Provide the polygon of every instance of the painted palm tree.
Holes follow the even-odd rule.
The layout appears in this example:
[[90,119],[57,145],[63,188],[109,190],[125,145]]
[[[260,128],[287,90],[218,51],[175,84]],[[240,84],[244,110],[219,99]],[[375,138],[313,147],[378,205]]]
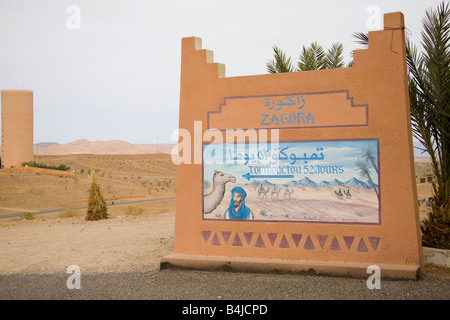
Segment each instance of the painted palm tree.
[[377,186],[374,182],[370,173],[371,168],[372,168],[369,162],[365,159],[359,158],[355,164],[356,169],[360,172],[361,177],[368,180],[372,188],[375,192],[378,199],[379,199],[379,194]]
[[366,146],[368,147],[363,147],[361,150],[361,154],[364,159],[369,162],[376,172],[378,174],[379,174],[377,162],[377,157],[375,148],[372,146]]

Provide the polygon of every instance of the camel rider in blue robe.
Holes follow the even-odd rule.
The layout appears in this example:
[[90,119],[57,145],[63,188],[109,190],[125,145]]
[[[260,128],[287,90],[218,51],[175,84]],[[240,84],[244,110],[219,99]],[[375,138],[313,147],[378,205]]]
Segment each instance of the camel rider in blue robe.
[[245,205],[245,199],[247,194],[243,188],[239,187],[234,187],[231,192],[232,198],[231,196],[230,204],[225,214],[225,219],[253,220],[254,218],[252,211]]

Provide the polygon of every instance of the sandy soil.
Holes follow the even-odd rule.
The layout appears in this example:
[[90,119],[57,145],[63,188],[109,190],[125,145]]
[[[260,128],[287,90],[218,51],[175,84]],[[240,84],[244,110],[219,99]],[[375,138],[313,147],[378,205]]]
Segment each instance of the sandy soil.
[[159,269],[159,264],[162,257],[173,252],[175,212],[144,215],[119,215],[106,220],[94,221],[86,221],[83,217],[59,218],[54,216],[40,217],[33,220],[0,220],[0,274],[25,273],[32,273],[36,274],[66,272],[68,266],[75,265],[80,267],[81,272],[92,273],[102,273],[128,271],[147,271]]

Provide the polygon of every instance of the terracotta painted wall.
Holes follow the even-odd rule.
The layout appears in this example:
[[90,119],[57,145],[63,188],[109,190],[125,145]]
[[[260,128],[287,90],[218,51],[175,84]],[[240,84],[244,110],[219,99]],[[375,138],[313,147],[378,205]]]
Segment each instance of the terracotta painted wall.
[[[236,77],[225,77],[225,65],[213,62],[213,52],[201,48],[201,38],[182,38],[180,110],[179,127],[190,131],[192,135],[192,163],[203,150],[193,143],[199,136],[194,137],[194,121],[202,121],[202,135],[209,127],[220,126],[220,130],[241,128],[248,118],[250,123],[255,113],[244,105],[235,107],[239,116],[230,111],[233,106],[233,97],[262,97],[300,93],[346,92],[348,106],[347,111],[335,112],[328,125],[321,127],[295,127],[280,129],[279,134],[280,141],[321,141],[328,140],[377,139],[379,148],[380,223],[367,225],[299,222],[223,221],[202,219],[203,164],[182,164],[178,165],[177,200],[174,254],[190,255],[204,257],[213,256],[318,261],[414,266],[423,271],[423,263],[417,205],[405,53],[405,34],[403,13],[397,12],[384,15],[384,30],[369,32],[369,49],[357,50],[354,54],[354,67],[337,69]],[[349,112],[357,113],[348,124]],[[242,245],[236,245],[238,237]],[[351,105],[365,108],[351,108]],[[334,119],[338,125],[332,126]]]

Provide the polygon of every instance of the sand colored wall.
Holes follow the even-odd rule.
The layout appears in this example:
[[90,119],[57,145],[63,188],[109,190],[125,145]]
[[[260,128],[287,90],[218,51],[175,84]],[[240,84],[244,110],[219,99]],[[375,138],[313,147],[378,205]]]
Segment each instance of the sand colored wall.
[[[354,127],[349,123],[345,112],[333,114],[337,124],[323,127],[298,127],[284,128],[279,131],[280,141],[320,141],[327,140],[376,139],[379,145],[380,183],[380,223],[371,225],[294,222],[210,221],[202,218],[202,164],[180,164],[178,168],[177,189],[177,203],[174,254],[164,258],[163,263],[192,267],[218,266],[222,264],[234,265],[246,270],[265,265],[269,268],[304,271],[310,268],[328,273],[351,274],[365,274],[365,267],[374,264],[379,265],[383,276],[414,278],[423,270],[423,262],[417,205],[405,53],[405,34],[403,13],[397,12],[384,15],[384,30],[369,32],[369,49],[357,50],[354,54],[354,67],[338,69],[225,78],[225,65],[213,62],[213,52],[201,48],[201,39],[193,37],[182,39],[180,113],[179,127],[190,131],[192,135],[192,163],[196,152],[194,142],[194,121],[202,121],[202,134],[208,129],[209,121],[214,121],[217,127],[233,129],[242,128],[244,122],[236,126],[236,117],[226,109],[234,105],[229,97],[255,97],[296,93],[346,92],[349,97],[349,105],[367,107],[367,117],[358,110]],[[244,106],[237,107],[239,119],[251,119],[255,113]],[[264,247],[256,246],[258,239],[262,239]]]
[[33,160],[34,153],[33,146],[33,92],[29,90],[1,90],[1,110],[2,132],[1,138],[2,158],[2,166],[9,169],[11,166],[18,167],[24,162]]

